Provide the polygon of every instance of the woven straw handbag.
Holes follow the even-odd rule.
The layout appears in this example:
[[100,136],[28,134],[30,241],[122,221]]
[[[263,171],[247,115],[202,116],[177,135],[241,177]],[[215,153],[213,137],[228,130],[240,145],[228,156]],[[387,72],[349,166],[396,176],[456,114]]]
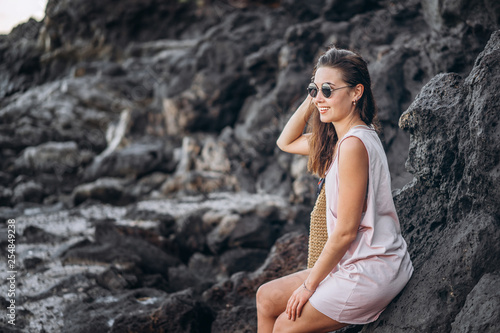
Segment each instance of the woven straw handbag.
[[323,186],[323,180],[321,180],[319,184],[321,188],[318,195],[313,209],[310,216],[310,230],[309,234],[308,257],[308,262],[307,267],[312,268],[320,255],[328,238],[326,223],[326,205],[325,186]]

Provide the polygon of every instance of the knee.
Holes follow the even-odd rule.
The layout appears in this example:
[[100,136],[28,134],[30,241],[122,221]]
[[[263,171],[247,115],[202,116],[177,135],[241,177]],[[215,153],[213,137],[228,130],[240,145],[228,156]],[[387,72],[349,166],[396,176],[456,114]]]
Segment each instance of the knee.
[[260,307],[266,301],[267,295],[268,294],[266,291],[268,287],[267,288],[266,284],[262,284],[258,289],[256,293],[256,299],[257,307]]
[[260,286],[257,291],[256,296],[257,311],[261,312],[259,313],[270,315],[273,311],[273,306],[272,308],[273,303],[270,297],[271,292],[270,294],[271,289],[269,285],[269,283],[267,283]]

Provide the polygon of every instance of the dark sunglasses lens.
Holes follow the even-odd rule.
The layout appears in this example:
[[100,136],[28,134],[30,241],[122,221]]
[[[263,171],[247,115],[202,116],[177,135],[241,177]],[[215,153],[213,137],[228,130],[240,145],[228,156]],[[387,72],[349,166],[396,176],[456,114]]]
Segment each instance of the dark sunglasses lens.
[[332,88],[327,84],[323,84],[321,88],[323,96],[326,98],[329,98],[331,96],[332,92]]
[[316,86],[314,85],[309,85],[307,89],[309,95],[314,98],[317,96],[318,90]]

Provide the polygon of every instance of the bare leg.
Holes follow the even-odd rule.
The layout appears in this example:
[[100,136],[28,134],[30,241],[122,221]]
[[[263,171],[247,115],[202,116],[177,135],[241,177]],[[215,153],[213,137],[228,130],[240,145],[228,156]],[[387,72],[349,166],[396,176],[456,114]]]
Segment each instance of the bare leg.
[[305,280],[308,277],[310,270],[305,270],[268,282],[260,287],[257,292],[257,306],[258,328],[258,333],[269,333],[273,332],[276,319],[285,311],[288,300],[292,294]]
[[290,320],[286,314],[282,313],[275,322],[273,333],[279,333],[283,332],[290,333],[303,333],[312,332],[316,333],[321,332],[331,332],[343,328],[349,324],[340,323],[330,318],[317,310],[308,302],[304,306],[301,316],[296,318],[296,320]]

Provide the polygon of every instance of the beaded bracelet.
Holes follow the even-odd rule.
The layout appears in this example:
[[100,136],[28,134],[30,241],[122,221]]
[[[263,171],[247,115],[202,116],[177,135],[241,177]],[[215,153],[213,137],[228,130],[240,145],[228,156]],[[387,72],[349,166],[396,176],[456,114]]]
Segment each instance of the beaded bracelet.
[[307,291],[311,293],[313,293],[317,290],[311,290],[306,287],[305,281],[304,280],[303,287],[306,291]]

